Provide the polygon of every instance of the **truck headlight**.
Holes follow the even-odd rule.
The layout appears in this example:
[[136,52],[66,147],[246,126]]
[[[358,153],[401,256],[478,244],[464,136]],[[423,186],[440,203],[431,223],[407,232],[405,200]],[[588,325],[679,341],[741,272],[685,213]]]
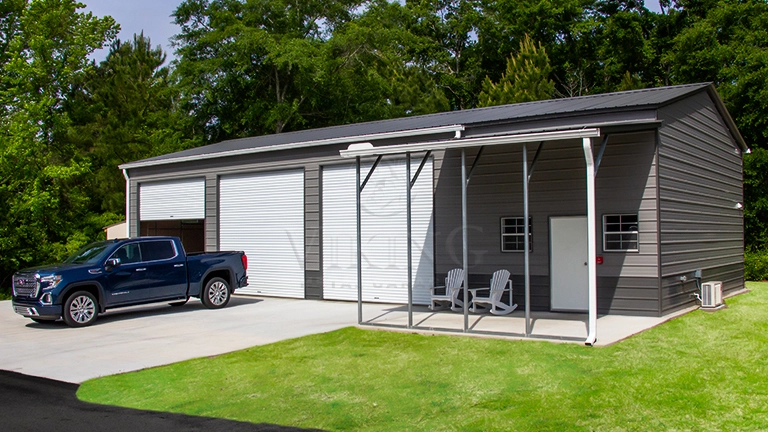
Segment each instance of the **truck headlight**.
[[44,276],[39,279],[40,287],[45,290],[49,290],[55,288],[61,281],[61,275],[50,275],[48,276]]

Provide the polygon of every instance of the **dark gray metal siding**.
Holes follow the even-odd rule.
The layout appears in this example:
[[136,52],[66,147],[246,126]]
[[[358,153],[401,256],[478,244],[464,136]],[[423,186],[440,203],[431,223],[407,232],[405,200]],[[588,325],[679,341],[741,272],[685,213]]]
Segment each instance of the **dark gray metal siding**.
[[[602,252],[602,228],[598,229],[598,251],[604,258],[604,264],[598,267],[598,293],[601,312],[647,315],[659,315],[659,306],[656,189],[655,132],[611,135],[596,180],[597,227],[602,227],[602,213],[638,213],[640,218],[640,252]],[[470,260],[470,284],[487,284],[491,274],[497,269],[506,268],[513,273],[515,302],[523,305],[523,254],[500,252],[500,217],[522,217],[522,162],[521,145],[487,147],[474,172],[468,188],[468,217]],[[546,143],[532,177],[529,194],[530,214],[533,219],[533,251],[531,255],[531,307],[536,310],[548,310],[550,302],[549,271],[549,217],[586,214],[586,193],[585,166],[581,141]],[[452,268],[461,266],[461,238],[460,151],[448,151],[439,164],[436,156],[435,235],[436,279],[440,280]],[[471,166],[478,149],[468,149],[467,165]],[[533,159],[536,143],[529,144],[528,161]]]
[[[703,269],[703,281],[718,280],[724,282],[724,292],[744,288],[743,234],[743,213],[734,206],[743,200],[742,187],[742,158],[737,145],[707,93],[700,93],[659,110],[659,118],[665,122],[659,131],[659,190],[660,210],[662,311],[666,313],[695,303],[692,293],[697,291],[696,283],[692,282],[693,270]],[[681,276],[686,276],[687,282],[681,282]]]
[[205,181],[205,223],[204,227],[205,245],[206,252],[214,252],[218,250],[218,177],[214,174],[207,174]]
[[305,297],[313,299],[322,299],[322,294],[321,236],[320,212],[320,171],[319,164],[313,163],[305,165]]
[[130,204],[129,208],[130,218],[128,230],[128,237],[138,236],[139,230],[139,182],[131,178],[130,183]]

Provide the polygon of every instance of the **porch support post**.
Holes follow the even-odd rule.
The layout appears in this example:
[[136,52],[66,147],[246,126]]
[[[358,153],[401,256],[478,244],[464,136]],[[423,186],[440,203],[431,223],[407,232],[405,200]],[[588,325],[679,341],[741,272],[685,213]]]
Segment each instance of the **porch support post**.
[[595,211],[595,167],[592,147],[591,138],[583,138],[583,148],[586,165],[587,205],[588,263],[588,334],[585,344],[591,346],[596,342],[597,300],[596,257],[596,234]]
[[357,276],[358,312],[358,324],[362,324],[363,319],[362,316],[362,265],[361,242],[361,198],[362,186],[360,182],[361,172],[361,161],[359,155],[356,159],[356,221],[357,263]]
[[468,332],[469,327],[468,322],[468,272],[468,246],[467,223],[467,186],[466,157],[466,151],[462,147],[461,154],[461,185],[462,207],[461,211],[462,219],[462,258],[464,274],[463,293],[464,333]]
[[406,191],[407,223],[407,275],[408,281],[407,285],[408,305],[408,324],[407,328],[412,328],[413,324],[413,309],[412,311],[413,295],[412,268],[412,248],[411,244],[412,240],[412,216],[411,193],[411,159],[410,152],[406,152]]
[[[523,173],[523,191],[524,213],[524,256],[525,312],[525,336],[527,337],[531,335],[530,306],[530,259],[529,252],[530,248],[529,231],[529,199],[528,192],[529,181],[527,159],[527,146],[524,142],[522,151]],[[510,305],[512,302],[512,298],[510,298]],[[510,291],[510,297],[513,295]]]

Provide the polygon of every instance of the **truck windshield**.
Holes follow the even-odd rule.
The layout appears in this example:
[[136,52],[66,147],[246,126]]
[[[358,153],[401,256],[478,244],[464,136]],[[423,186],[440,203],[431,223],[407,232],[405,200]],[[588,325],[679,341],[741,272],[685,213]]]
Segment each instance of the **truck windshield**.
[[105,251],[112,242],[94,242],[82,248],[64,261],[65,263],[80,264],[90,264],[99,262],[104,254]]

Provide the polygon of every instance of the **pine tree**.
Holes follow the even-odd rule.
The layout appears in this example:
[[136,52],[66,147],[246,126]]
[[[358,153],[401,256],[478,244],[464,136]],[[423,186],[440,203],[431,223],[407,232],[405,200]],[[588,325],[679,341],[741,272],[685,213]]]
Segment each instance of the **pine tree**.
[[536,45],[527,34],[520,46],[519,54],[508,58],[506,70],[502,75],[499,81],[495,84],[487,75],[482,85],[483,89],[479,96],[478,106],[482,107],[550,99],[554,92],[554,82],[549,78],[552,68],[545,50],[540,44]]

